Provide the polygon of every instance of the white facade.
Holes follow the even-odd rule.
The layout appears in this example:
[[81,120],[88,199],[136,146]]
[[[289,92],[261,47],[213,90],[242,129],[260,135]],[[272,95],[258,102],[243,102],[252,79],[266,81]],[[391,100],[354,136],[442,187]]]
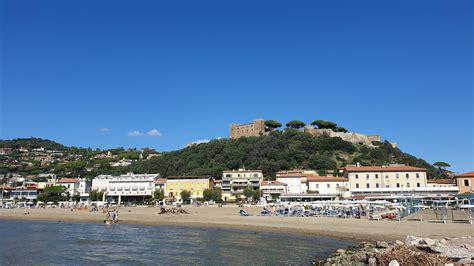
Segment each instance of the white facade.
[[95,190],[104,192],[104,196],[117,196],[120,203],[121,197],[142,196],[152,196],[154,192],[155,188],[155,179],[158,178],[159,174],[138,174],[128,173],[125,175],[116,176],[108,175],[100,175],[93,179],[92,184],[92,190]]
[[302,184],[301,176],[284,176],[278,177],[277,175],[276,179],[278,182],[285,183],[287,186],[287,194],[302,194],[306,193],[306,184]]
[[68,192],[71,197],[75,195],[79,195],[78,188],[79,190],[79,185],[80,183],[78,178],[62,178],[58,181],[57,181],[56,185],[65,187],[66,188],[66,192]]
[[337,194],[335,195],[343,194],[348,187],[348,180],[344,178],[334,177],[313,177],[315,178],[308,177],[307,181],[308,185],[308,191],[315,192],[319,194]]
[[271,200],[277,198],[279,198],[282,194],[286,194],[287,192],[287,185],[284,183],[277,181],[263,181],[261,187],[262,194],[265,199],[267,200]]
[[357,189],[369,189],[392,188],[404,188],[406,189],[427,187],[427,178],[426,169],[406,166],[386,166],[376,167],[354,166],[352,167],[346,167],[344,174],[349,180],[349,186],[350,190]]

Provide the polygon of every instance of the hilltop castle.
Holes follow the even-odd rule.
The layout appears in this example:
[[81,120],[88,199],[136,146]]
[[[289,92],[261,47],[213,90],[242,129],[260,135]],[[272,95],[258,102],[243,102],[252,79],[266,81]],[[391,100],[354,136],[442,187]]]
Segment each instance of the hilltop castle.
[[[374,146],[372,142],[376,141],[380,142],[381,140],[380,135],[365,135],[360,133],[350,132],[336,132],[330,129],[318,129],[311,126],[305,126],[303,130],[304,132],[312,135],[317,137],[321,136],[338,137],[346,141],[354,143],[362,143],[368,146]],[[234,123],[230,125],[230,139],[237,139],[241,137],[261,136],[268,133],[265,129],[265,119],[256,119],[251,123],[239,125]],[[396,147],[396,144],[391,144],[395,147]]]
[[234,123],[230,125],[230,138],[232,139],[236,139],[242,137],[261,136],[265,134],[265,120],[261,119],[255,119],[252,123],[239,125]]

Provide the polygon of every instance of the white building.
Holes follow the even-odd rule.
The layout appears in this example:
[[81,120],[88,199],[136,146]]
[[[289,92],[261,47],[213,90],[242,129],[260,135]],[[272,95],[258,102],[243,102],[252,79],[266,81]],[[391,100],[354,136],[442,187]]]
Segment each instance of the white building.
[[91,187],[91,182],[85,178],[79,178],[79,186],[77,190],[77,191],[80,196],[81,201],[84,200],[88,200]]
[[79,191],[80,180],[77,178],[62,178],[58,181],[57,180],[56,185],[65,187],[66,188],[69,195],[71,197],[75,195],[79,195],[80,194]]
[[304,194],[307,192],[308,188],[306,180],[306,176],[316,175],[316,172],[312,170],[292,170],[290,171],[280,171],[276,173],[276,180],[283,183],[287,184],[287,194]]
[[155,179],[159,177],[159,174],[138,174],[128,173],[125,175],[116,176],[108,175],[100,175],[93,179],[91,189],[104,192],[104,199],[106,198],[110,201],[116,200],[120,204],[122,200],[127,201],[143,200],[148,197],[152,197],[155,189]]
[[117,162],[110,162],[110,165],[113,167],[125,167],[131,165],[133,161],[130,159],[122,159]]
[[308,193],[329,194],[339,195],[343,195],[348,189],[348,179],[343,177],[323,176],[312,175],[305,177],[308,185]]
[[287,193],[287,184],[277,181],[263,180],[265,181],[262,181],[261,186],[262,196],[266,199],[264,200],[270,201],[278,199],[280,196]]

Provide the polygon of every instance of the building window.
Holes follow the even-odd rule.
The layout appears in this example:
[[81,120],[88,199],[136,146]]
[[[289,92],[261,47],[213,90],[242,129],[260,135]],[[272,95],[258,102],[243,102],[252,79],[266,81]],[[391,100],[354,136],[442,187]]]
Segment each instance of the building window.
[[376,188],[379,188],[379,183],[376,183]]
[[358,187],[359,189],[359,184],[358,183],[355,184],[357,189]]
[[417,183],[417,187],[420,187],[421,186],[420,183]]
[[231,177],[231,174],[226,174],[226,177]]
[[399,178],[399,174],[397,172],[396,177],[398,180]]
[[369,174],[366,174],[366,178],[368,181],[369,178]]
[[339,184],[336,184],[336,188],[339,188]]
[[409,178],[409,174],[407,172],[406,174],[406,178],[408,179]]
[[398,189],[400,186],[400,184],[398,183],[396,185]]
[[419,178],[420,177],[419,173],[416,173],[416,178]]
[[367,188],[370,188],[370,184],[368,182],[366,185]]
[[330,188],[330,184],[327,184],[327,188]]
[[356,173],[355,178],[358,179],[358,174],[357,175]]
[[385,178],[388,179],[389,177],[389,175],[386,175]]
[[379,178],[378,174],[375,174],[375,178],[378,179]]
[[386,188],[390,188],[390,184],[389,186],[387,183]]
[[254,174],[254,177],[258,177],[258,174]]
[[407,183],[407,187],[410,187],[410,183]]
[[319,184],[316,184],[316,188],[318,189],[319,188]]
[[464,182],[464,186],[470,186],[470,184],[469,179],[465,179],[463,180]]

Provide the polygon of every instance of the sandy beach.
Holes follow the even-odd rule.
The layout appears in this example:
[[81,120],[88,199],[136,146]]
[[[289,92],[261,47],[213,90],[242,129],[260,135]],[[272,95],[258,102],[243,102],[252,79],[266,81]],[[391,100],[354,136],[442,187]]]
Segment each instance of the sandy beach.
[[[242,208],[253,216],[241,217],[237,214],[241,208],[236,206],[212,207],[202,207],[183,207],[190,214],[158,214],[160,208],[152,207],[140,207],[118,208],[120,223],[127,224],[184,226],[227,228],[311,235],[325,236],[335,238],[362,241],[405,239],[406,235],[413,235],[432,238],[455,237],[474,235],[474,225],[449,222],[445,224],[422,221],[372,221],[365,219],[347,219],[323,217],[264,217],[256,216],[261,209],[257,207]],[[51,209],[0,209],[0,219],[38,220],[68,222],[87,222],[102,223],[106,215],[101,212],[91,212],[84,210],[75,210],[71,212],[69,209],[49,208]]]

